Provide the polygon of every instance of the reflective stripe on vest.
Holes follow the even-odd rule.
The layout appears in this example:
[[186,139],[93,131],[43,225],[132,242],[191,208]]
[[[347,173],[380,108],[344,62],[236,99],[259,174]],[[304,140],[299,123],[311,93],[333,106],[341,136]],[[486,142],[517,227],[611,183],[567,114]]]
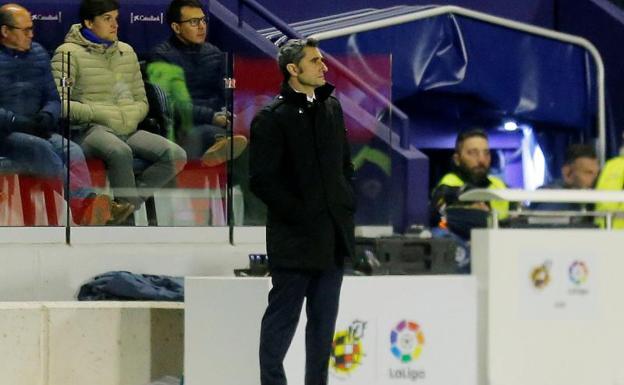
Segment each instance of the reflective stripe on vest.
[[[457,174],[453,173],[449,173],[443,176],[438,185],[446,185],[452,187],[461,187],[465,185],[465,183]],[[497,211],[499,215],[499,219],[503,219],[508,217],[509,207],[509,202],[505,201],[489,201],[491,208]],[[488,179],[491,184],[486,188],[491,189],[506,189],[507,187],[504,182],[500,179],[494,176],[488,175]]]

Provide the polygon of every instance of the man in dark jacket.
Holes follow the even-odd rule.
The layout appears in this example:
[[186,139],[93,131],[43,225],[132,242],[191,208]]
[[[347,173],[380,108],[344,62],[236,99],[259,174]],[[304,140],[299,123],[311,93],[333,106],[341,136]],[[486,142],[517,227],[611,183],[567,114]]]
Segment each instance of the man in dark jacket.
[[258,112],[251,125],[250,166],[251,189],[268,207],[267,230],[267,248],[273,287],[269,295],[269,303],[262,321],[260,343],[261,385],[286,385],[283,361],[295,331],[304,298],[307,299],[306,311],[308,322],[306,326],[306,385],[327,384],[328,364],[337,313],[345,257],[352,257],[354,248],[354,197],[351,182],[353,171],[342,112],[339,102],[331,94],[334,88],[325,81],[324,75],[327,70],[315,39],[288,41],[279,51],[278,60],[284,79],[280,95],[270,104]]
[[[186,151],[189,159],[200,159],[208,166],[214,166],[227,160],[230,144],[226,137],[226,127],[229,122],[225,107],[224,81],[225,73],[225,55],[218,48],[206,41],[208,27],[207,18],[198,0],[172,0],[166,13],[166,19],[172,30],[172,37],[154,48],[150,55],[147,73],[149,81],[161,87],[166,93],[176,122],[176,126],[169,139],[178,141]],[[235,134],[233,159],[238,157],[247,146],[247,138]]]
[[82,150],[76,143],[69,142],[56,132],[58,119],[61,111],[61,102],[52,76],[49,56],[42,46],[33,41],[33,24],[31,14],[22,6],[15,4],[5,4],[0,9],[0,83],[4,85],[0,92],[0,155],[8,158],[16,163],[18,172],[45,178],[60,179],[64,176],[63,162],[66,158],[66,151],[69,151],[70,165],[70,204],[75,221],[80,224],[91,225],[105,225],[111,218],[111,212],[115,216],[114,220],[125,219],[129,214],[128,208],[111,202],[108,196],[94,194],[91,181]]

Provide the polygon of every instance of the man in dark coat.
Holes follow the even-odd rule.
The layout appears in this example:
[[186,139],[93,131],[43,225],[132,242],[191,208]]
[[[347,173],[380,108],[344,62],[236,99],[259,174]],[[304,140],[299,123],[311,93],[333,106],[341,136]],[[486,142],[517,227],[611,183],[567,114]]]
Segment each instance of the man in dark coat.
[[331,94],[334,88],[325,81],[324,75],[327,70],[315,39],[288,41],[279,51],[278,60],[284,79],[280,95],[257,114],[251,125],[250,189],[268,206],[267,231],[267,248],[273,287],[269,294],[268,305],[262,321],[260,343],[261,385],[286,385],[283,361],[296,329],[304,298],[306,298],[306,385],[327,384],[328,364],[337,312],[345,258],[352,258],[354,248],[353,217],[355,206],[351,180],[353,172],[342,112],[339,102]]
[[[149,81],[161,87],[166,93],[174,115],[176,126],[169,139],[178,141],[186,151],[189,159],[201,159],[206,166],[214,166],[227,161],[230,144],[226,134],[226,129],[229,122],[225,99],[224,79],[225,75],[225,55],[215,46],[206,41],[208,29],[208,20],[202,8],[202,3],[198,0],[173,0],[167,9],[166,18],[172,32],[171,38],[156,46],[150,54],[147,72]],[[247,137],[235,135],[231,139],[234,143],[234,151],[230,158],[238,158],[247,146]]]

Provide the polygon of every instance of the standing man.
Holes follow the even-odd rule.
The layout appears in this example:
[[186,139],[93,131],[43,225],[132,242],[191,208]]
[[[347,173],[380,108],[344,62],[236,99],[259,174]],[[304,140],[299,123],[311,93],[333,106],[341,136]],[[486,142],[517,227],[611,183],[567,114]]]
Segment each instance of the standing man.
[[303,302],[305,297],[307,315],[305,385],[327,384],[328,365],[337,314],[345,257],[352,257],[354,248],[354,197],[351,182],[353,171],[341,106],[331,94],[334,87],[325,81],[326,66],[316,40],[311,39],[287,41],[279,50],[278,63],[284,77],[280,94],[273,102],[258,112],[251,125],[250,164],[251,190],[268,206],[267,231],[267,248],[273,287],[268,296],[268,306],[262,320],[260,342],[261,385],[283,385],[287,384],[283,363],[297,326]]

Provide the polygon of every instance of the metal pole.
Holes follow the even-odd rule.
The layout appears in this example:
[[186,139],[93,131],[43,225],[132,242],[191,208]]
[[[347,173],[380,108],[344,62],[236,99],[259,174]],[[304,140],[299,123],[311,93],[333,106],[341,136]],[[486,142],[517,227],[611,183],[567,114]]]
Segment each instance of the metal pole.
[[234,125],[233,94],[235,87],[235,80],[233,77],[233,62],[230,57],[233,53],[229,52],[225,54],[225,73],[224,84],[225,100],[227,108],[225,112],[230,114],[226,127],[226,137],[229,138],[229,152],[230,156],[227,160],[227,177],[226,192],[227,214],[227,221],[229,233],[229,240],[230,244],[234,245],[234,237],[233,233],[234,224],[233,197],[233,159],[232,159],[234,152],[233,129]]

